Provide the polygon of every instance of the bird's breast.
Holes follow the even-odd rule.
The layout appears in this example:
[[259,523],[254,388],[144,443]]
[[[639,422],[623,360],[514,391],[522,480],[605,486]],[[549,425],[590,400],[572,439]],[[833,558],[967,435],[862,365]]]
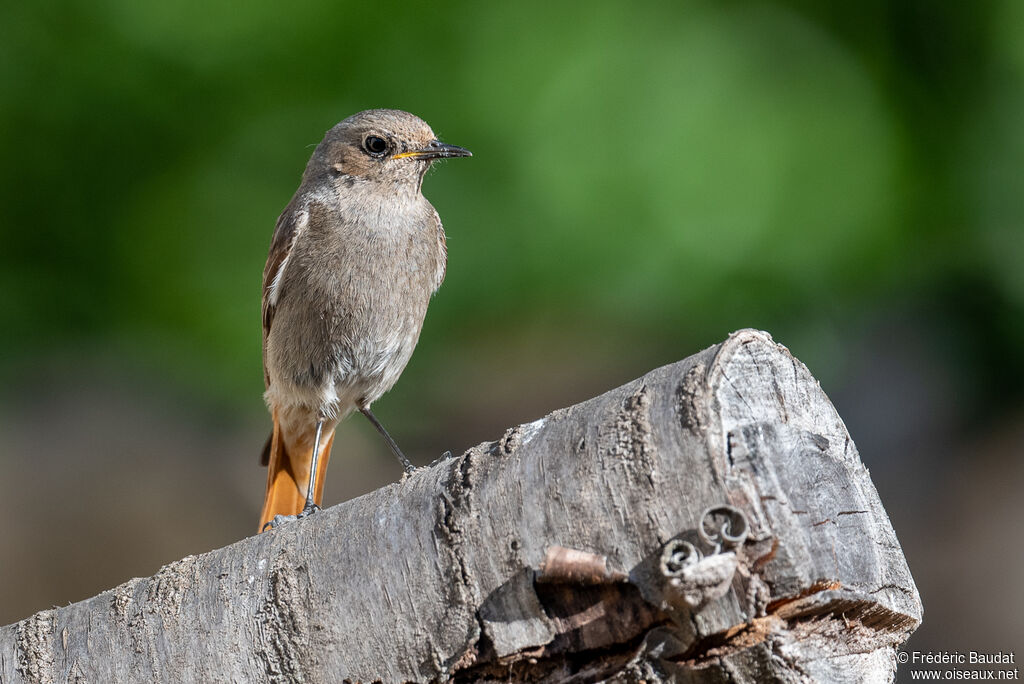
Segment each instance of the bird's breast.
[[437,238],[439,229],[434,212],[400,204],[396,207],[366,208],[357,215],[343,209],[311,211],[309,227],[296,240],[283,281],[268,348],[289,383],[321,392],[352,392],[378,396],[392,386],[407,363],[418,340],[438,269],[443,267],[444,254]]

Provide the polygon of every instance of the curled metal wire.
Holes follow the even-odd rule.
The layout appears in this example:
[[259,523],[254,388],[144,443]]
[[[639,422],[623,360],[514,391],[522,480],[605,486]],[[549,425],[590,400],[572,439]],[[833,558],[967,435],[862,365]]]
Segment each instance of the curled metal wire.
[[661,556],[661,572],[667,576],[677,576],[686,568],[694,565],[703,559],[703,555],[694,545],[687,541],[679,539],[673,539],[664,546]]
[[724,504],[710,507],[704,511],[698,529],[698,533],[701,539],[710,546],[714,548],[714,553],[719,553],[724,549],[730,549],[742,546],[749,533],[749,525],[746,515],[736,507]]

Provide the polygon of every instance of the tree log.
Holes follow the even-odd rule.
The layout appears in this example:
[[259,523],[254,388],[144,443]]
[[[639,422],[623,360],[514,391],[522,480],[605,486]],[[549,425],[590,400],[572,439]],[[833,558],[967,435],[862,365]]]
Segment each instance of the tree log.
[[894,678],[896,649],[922,620],[920,598],[887,515],[841,419],[807,368],[764,332],[743,329],[722,343],[595,398],[507,431],[504,436],[419,470],[398,482],[305,519],[199,556],[190,556],[85,601],[42,612],[0,630],[0,680],[7,682],[322,682],[611,681],[756,682],[885,681]]

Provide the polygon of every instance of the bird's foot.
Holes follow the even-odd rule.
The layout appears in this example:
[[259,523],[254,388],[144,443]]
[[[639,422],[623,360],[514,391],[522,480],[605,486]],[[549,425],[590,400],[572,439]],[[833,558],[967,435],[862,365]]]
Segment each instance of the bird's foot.
[[293,515],[277,515],[271,520],[264,524],[263,531],[267,529],[273,529],[285,523],[305,518],[321,510],[320,506],[313,504],[307,504],[300,513]]
[[321,507],[313,503],[307,503],[304,508],[297,516],[298,520],[304,518],[321,510]]

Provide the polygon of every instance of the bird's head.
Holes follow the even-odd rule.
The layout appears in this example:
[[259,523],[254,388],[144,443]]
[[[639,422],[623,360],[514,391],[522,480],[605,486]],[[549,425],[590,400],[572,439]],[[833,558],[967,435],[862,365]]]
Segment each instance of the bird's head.
[[332,175],[345,183],[368,182],[387,184],[413,184],[418,189],[426,171],[435,159],[472,156],[468,149],[440,142],[427,123],[412,114],[400,110],[376,109],[361,112],[347,118],[328,131],[311,158],[306,170],[306,176]]

